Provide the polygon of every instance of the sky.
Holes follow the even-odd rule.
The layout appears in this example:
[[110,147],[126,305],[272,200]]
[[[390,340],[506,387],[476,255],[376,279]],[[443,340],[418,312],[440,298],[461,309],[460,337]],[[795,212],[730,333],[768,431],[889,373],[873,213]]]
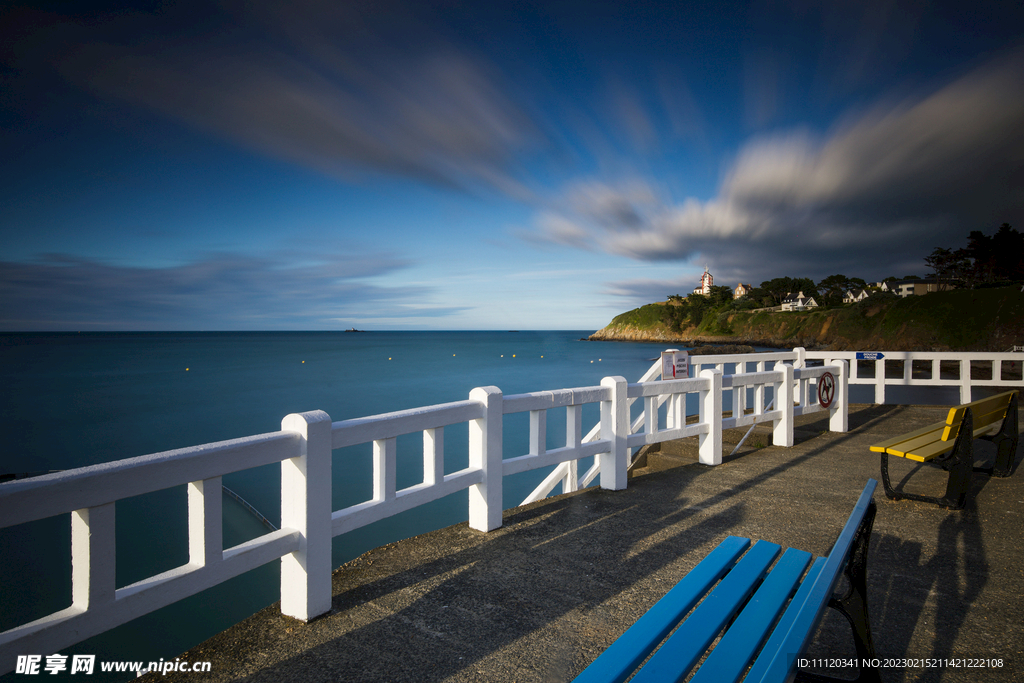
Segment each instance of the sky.
[[599,329],[624,310],[692,291],[706,266],[720,285],[838,274],[872,280],[928,273],[923,260],[936,247],[964,247],[970,230],[991,234],[1004,222],[1024,228],[1024,5],[1010,2],[841,1],[665,2],[350,1],[80,2],[0,3],[0,331]]

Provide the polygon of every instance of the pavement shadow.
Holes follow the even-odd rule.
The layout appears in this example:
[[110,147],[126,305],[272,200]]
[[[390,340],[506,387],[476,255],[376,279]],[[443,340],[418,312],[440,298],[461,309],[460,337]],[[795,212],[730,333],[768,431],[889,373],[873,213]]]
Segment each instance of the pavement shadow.
[[[746,504],[739,499],[722,511],[708,516],[684,494],[664,500],[628,503],[612,492],[595,491],[586,496],[566,496],[541,508],[509,514],[502,530],[483,536],[461,525],[458,533],[469,546],[423,563],[413,562],[399,572],[336,592],[331,614],[361,612],[349,618],[377,617],[351,628],[346,622],[342,634],[256,673],[249,681],[301,680],[306,681],[439,681],[477,665],[480,660],[516,641],[531,637],[569,613],[587,614],[587,628],[606,631],[595,638],[594,651],[580,652],[559,647],[558,639],[548,644],[545,671],[480,672],[481,680],[547,679],[566,680],[582,661],[589,661],[673,585],[657,578],[668,565],[681,562],[680,577],[746,518]],[[606,611],[602,604],[625,593],[631,594],[625,610]],[[446,543],[445,533],[432,532],[419,540]],[[344,584],[360,576],[341,577]]]
[[[332,612],[304,626],[279,614],[276,604],[245,629],[227,631],[205,644],[213,650],[241,652],[217,680],[273,681],[286,680],[316,681],[567,680],[584,667],[729,534],[759,538],[822,555],[828,552],[867,476],[878,478],[876,457],[848,458],[836,453],[866,452],[864,428],[905,411],[905,406],[869,406],[851,413],[850,431],[803,445],[798,452],[772,448],[764,458],[743,456],[717,467],[689,464],[631,480],[626,491],[587,489],[505,512],[504,527],[484,535],[461,524],[370,551],[335,573]],[[938,533],[935,549],[911,535],[898,536],[903,520],[893,521],[894,510],[881,504],[869,562],[869,603],[880,656],[949,656],[969,609],[986,583],[988,570],[973,493],[967,509],[925,522]],[[923,627],[933,631],[925,640],[932,652],[911,652]],[[943,623],[924,624],[936,599]]]
[[[321,619],[324,641],[266,667],[245,680],[439,681],[454,676],[494,680],[566,680],[585,666],[730,533],[772,541],[822,554],[827,553],[860,490],[843,483],[790,500],[785,496],[786,484],[771,481],[859,434],[835,434],[823,445],[783,459],[773,457],[771,467],[733,470],[735,476],[724,482],[720,469],[695,464],[632,480],[626,493],[591,489],[506,512],[504,527],[483,536],[462,524],[402,542],[402,554],[374,551],[336,572],[332,613]],[[517,669],[507,647],[537,640],[525,669]],[[884,406],[863,418],[866,423],[896,408]],[[495,672],[496,661],[513,669]],[[816,524],[805,523],[814,514]]]
[[[892,571],[887,574],[875,573],[870,585],[873,627],[880,636],[878,643],[881,657],[942,659],[963,656],[953,648],[972,608],[987,583],[990,569],[982,539],[980,523],[976,508],[970,504],[964,510],[949,514],[940,522],[935,547],[927,547],[921,542],[904,540],[891,534],[876,538],[872,552],[875,557],[882,556]],[[940,681],[943,676],[943,668],[890,669],[886,674],[899,681],[906,675],[918,681]]]

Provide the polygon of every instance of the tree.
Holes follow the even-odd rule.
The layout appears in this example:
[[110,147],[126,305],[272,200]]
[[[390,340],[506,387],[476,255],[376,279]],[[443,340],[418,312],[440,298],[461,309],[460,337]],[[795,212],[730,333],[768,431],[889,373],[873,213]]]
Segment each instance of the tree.
[[733,296],[733,291],[730,287],[724,286],[712,286],[708,298],[713,308],[719,308],[732,302]]
[[782,301],[790,292],[794,291],[794,279],[787,277],[782,277],[766,281],[761,283],[760,287],[771,300],[772,305],[780,305]]
[[687,296],[690,324],[694,326],[699,326],[703,320],[706,313],[710,311],[712,307],[708,296],[694,293]]
[[925,258],[925,262],[933,271],[929,276],[935,278],[940,286],[944,283],[962,285],[968,277],[972,268],[965,249],[954,251],[948,249],[936,247],[930,256]]
[[773,305],[772,299],[769,293],[760,287],[753,287],[746,296],[751,300],[758,303],[760,307],[769,307]]
[[1024,247],[1024,235],[1013,228],[1007,223],[1003,223],[992,238],[995,276],[996,280],[1015,280],[1024,279],[1024,255],[1022,251]]
[[950,249],[937,247],[933,250],[932,254],[924,259],[926,265],[933,271],[930,275],[936,279],[940,289],[943,282],[949,280],[949,272],[953,255]]
[[841,304],[846,291],[850,289],[852,285],[852,280],[844,275],[838,274],[826,277],[818,283],[817,288],[821,295],[819,303],[823,305],[836,305]]
[[969,231],[967,247],[954,251],[937,247],[924,261],[933,269],[936,279],[962,282],[964,286],[971,288],[982,284],[1024,280],[1024,235],[1007,223],[1003,223],[991,237],[978,230]]

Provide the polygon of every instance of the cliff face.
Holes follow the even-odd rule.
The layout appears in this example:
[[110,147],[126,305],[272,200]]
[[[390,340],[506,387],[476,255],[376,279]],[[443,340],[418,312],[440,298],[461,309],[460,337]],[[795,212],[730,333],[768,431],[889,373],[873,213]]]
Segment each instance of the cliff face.
[[698,343],[733,343],[784,348],[803,346],[807,348],[838,350],[861,350],[1006,351],[1015,345],[1024,345],[1024,294],[1016,287],[981,290],[959,290],[903,299],[870,299],[850,307],[800,312],[722,312],[705,319],[700,326],[672,330],[668,304],[653,304],[619,316],[609,325],[590,336],[590,340],[624,340],[692,345]]

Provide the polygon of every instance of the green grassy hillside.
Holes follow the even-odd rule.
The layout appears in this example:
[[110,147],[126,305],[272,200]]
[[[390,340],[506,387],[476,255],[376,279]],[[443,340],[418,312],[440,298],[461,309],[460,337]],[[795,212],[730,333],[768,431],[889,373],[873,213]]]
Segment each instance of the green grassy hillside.
[[703,341],[758,344],[785,347],[800,345],[837,349],[1006,351],[1014,345],[1024,345],[1024,296],[1019,287],[947,291],[899,299],[893,297],[873,297],[854,305],[799,312],[750,312],[734,310],[731,303],[705,314],[699,325],[691,325],[685,318],[685,308],[672,303],[654,303],[616,316],[608,326],[594,334],[591,339],[623,339],[653,341]]

